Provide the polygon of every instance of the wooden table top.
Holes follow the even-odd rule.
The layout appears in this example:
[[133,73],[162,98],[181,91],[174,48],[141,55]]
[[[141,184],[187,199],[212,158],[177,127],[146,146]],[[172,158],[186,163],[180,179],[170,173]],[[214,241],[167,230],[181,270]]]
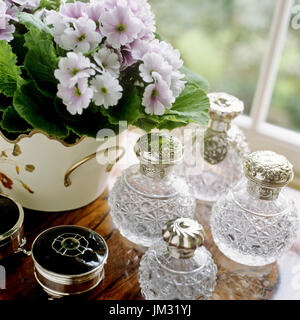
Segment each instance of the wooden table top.
[[[26,248],[30,248],[32,243],[38,234],[44,230],[53,226],[62,225],[79,225],[87,227],[94,230],[103,236],[109,247],[109,257],[105,269],[105,280],[90,293],[81,295],[75,298],[86,299],[141,299],[139,287],[137,280],[137,274],[138,260],[133,266],[127,261],[131,261],[131,251],[134,253],[130,243],[120,235],[114,226],[111,219],[107,202],[107,190],[98,199],[86,207],[68,212],[58,213],[42,213],[34,211],[25,210],[25,214],[24,227],[27,240]],[[22,254],[16,254],[13,256],[2,260],[1,263],[6,269],[6,289],[0,292],[0,299],[7,300],[17,299],[36,300],[44,300],[48,298],[36,281],[33,272],[33,261],[31,257],[27,257]]]
[[[114,167],[108,182],[108,188],[98,199],[86,207],[68,212],[46,213],[25,210],[25,219],[24,224],[27,241],[26,248],[31,248],[32,243],[39,233],[53,226],[68,224],[85,226],[98,232],[107,242],[109,249],[109,255],[105,270],[105,277],[101,284],[88,293],[74,297],[64,299],[97,300],[108,299],[142,299],[137,278],[137,273],[140,259],[143,253],[141,249],[122,237],[112,222],[107,201],[107,195],[117,177],[121,171],[137,160],[131,148],[127,148],[126,156]],[[196,213],[204,227],[208,236],[205,245],[212,253],[218,268],[218,279],[217,286],[212,298],[216,300],[221,299],[300,299],[300,232],[292,248],[278,262],[264,267],[256,268],[240,265],[226,258],[213,243],[207,221],[207,217],[204,213],[202,207],[198,205]],[[0,290],[0,300],[47,300],[48,296],[36,282],[33,272],[33,262],[31,257],[27,257],[21,254],[16,254],[0,262],[6,268],[6,290]],[[288,188],[290,194],[300,213],[300,192]],[[138,134],[129,136],[128,144],[133,145],[138,137]]]
[[[94,230],[104,237],[109,247],[109,257],[105,269],[105,278],[101,284],[90,292],[76,297],[64,298],[85,300],[100,299],[142,299],[137,279],[137,273],[139,262],[143,252],[137,247],[121,236],[119,232],[115,227],[110,216],[107,201],[107,190],[98,199],[88,206],[74,211],[59,213],[42,213],[25,210],[25,231],[29,248],[38,234],[49,227],[66,224],[81,225]],[[291,250],[278,262],[265,267],[255,268],[246,267],[233,262],[225,257],[216,247],[213,242],[207,225],[203,220],[208,236],[205,244],[211,251],[218,266],[218,283],[212,299],[300,299],[300,235]],[[16,254],[0,262],[7,269],[6,290],[0,290],[0,300],[47,300],[48,296],[43,291],[34,278],[32,259],[21,254]],[[296,201],[300,210],[300,193],[290,189],[291,195]]]

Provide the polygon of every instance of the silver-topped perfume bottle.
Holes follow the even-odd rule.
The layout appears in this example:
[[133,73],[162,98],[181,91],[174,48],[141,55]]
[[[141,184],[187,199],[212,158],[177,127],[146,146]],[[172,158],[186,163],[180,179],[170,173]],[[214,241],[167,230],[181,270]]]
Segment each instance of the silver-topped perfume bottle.
[[163,238],[152,245],[144,255],[141,260],[138,276],[142,294],[146,299],[153,300],[185,300],[208,299],[211,297],[216,285],[216,280],[217,268],[208,250],[203,246],[205,235],[203,228],[197,221],[186,218],[178,218],[168,222],[163,229]]
[[219,92],[208,94],[210,102],[210,112],[209,110],[210,120],[209,125],[204,134],[204,159],[203,164],[196,173],[187,175],[187,181],[191,184],[193,194],[197,199],[209,205],[213,204],[223,192],[224,192],[233,184],[240,180],[242,176],[242,163],[244,158],[249,152],[249,148],[243,133],[237,126],[230,122],[243,111],[244,106],[242,101],[226,93]]
[[140,165],[134,165],[125,170],[122,175],[116,182],[109,196],[110,213],[115,224],[123,236],[135,243],[147,247],[160,237],[162,228],[167,221],[176,217],[193,217],[195,209],[195,200],[190,194],[190,190],[184,179],[176,174],[175,166],[181,162],[183,154],[182,145],[178,139],[169,135],[158,133],[150,133],[139,138],[134,148],[136,154],[140,161]]
[[252,266],[259,266],[269,264],[277,260],[284,252],[290,248],[296,237],[296,233],[298,228],[298,213],[294,204],[281,189],[291,181],[293,177],[293,171],[292,166],[288,160],[283,156],[270,151],[257,151],[249,155],[244,162],[244,171],[246,178],[242,180],[216,202],[212,209],[211,224],[211,228],[214,241],[221,251],[229,258],[239,263]]

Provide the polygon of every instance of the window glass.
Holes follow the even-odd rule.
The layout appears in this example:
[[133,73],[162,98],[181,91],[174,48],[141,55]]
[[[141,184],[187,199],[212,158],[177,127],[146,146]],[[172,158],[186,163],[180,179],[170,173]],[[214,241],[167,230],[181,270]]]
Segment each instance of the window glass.
[[245,113],[249,114],[257,83],[260,66],[266,46],[274,8],[276,1],[272,0],[183,0],[149,0],[156,16],[157,28],[160,34],[180,50],[186,66],[204,76],[210,82],[210,91],[225,91],[237,96],[245,102]]
[[268,117],[268,122],[286,128],[300,132],[300,0],[296,0],[292,12],[287,36],[285,46],[281,60],[279,71],[272,99]]

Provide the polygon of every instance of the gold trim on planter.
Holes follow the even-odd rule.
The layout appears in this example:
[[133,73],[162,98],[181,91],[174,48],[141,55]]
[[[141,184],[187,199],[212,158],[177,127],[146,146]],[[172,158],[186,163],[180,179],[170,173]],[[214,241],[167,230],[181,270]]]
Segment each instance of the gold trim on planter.
[[0,130],[0,136],[5,140],[10,143],[14,144],[17,143],[24,138],[29,138],[36,134],[41,134],[45,136],[47,138],[51,140],[54,140],[59,142],[66,147],[71,147],[76,145],[86,138],[86,136],[81,137],[79,140],[72,144],[69,144],[64,141],[63,140],[52,137],[40,130],[33,130],[26,134],[21,134],[16,138],[18,139],[12,140],[8,139]]
[[110,172],[115,164],[124,156],[125,152],[125,148],[120,146],[114,146],[116,147],[111,147],[104,149],[106,150],[101,150],[92,154],[91,154],[80,160],[70,167],[66,172],[64,178],[64,183],[65,187],[69,187],[72,184],[70,178],[71,173],[77,169],[78,167],[97,156],[97,154],[103,153],[107,153],[109,150],[113,150],[113,149],[117,151],[121,150],[121,154],[111,163],[107,165],[106,170],[106,172]]

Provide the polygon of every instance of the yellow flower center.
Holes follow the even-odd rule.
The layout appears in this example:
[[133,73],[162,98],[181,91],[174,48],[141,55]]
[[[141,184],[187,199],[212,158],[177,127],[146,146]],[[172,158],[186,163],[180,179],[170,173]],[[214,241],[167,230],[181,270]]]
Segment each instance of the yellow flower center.
[[107,88],[106,87],[102,87],[101,90],[101,91],[103,94],[107,94],[109,92]]
[[71,71],[71,75],[75,76],[78,72],[82,71],[81,70],[77,68],[73,68]]
[[78,40],[76,41],[81,42],[86,39],[86,35],[84,34],[83,34],[76,39]]
[[74,94],[78,97],[80,97],[82,94],[80,90],[76,85],[74,89]]
[[115,30],[121,33],[122,32],[126,31],[126,25],[122,23],[121,23],[115,27]]
[[153,89],[152,93],[151,97],[152,95],[152,98],[157,98],[155,97],[159,96],[159,93],[157,89]]

